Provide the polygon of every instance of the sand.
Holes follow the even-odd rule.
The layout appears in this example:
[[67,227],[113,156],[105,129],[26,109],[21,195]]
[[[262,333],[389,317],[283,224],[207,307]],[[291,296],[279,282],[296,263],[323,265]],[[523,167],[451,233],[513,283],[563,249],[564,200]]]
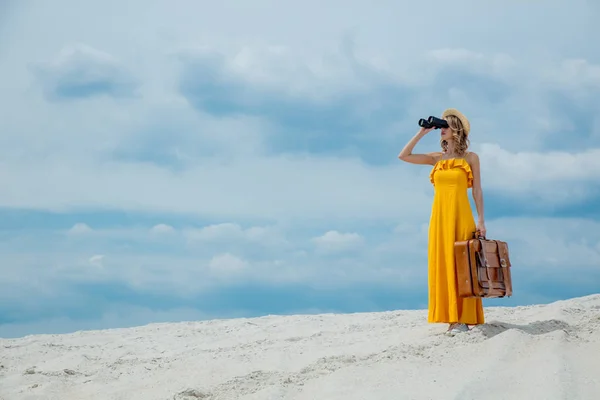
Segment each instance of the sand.
[[101,399],[148,400],[245,399],[333,400],[434,399],[545,399],[600,399],[600,294],[543,305],[486,308],[487,323],[454,337],[445,336],[446,326],[427,324],[425,310],[370,313],[281,316],[147,325],[134,328],[79,332],[60,335],[36,335],[15,339],[0,339],[0,399],[5,400]]

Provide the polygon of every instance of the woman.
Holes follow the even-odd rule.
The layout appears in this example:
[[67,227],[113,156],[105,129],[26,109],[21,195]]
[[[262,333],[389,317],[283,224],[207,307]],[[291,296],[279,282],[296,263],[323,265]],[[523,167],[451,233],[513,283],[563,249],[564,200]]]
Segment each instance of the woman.
[[[449,323],[448,334],[469,331],[469,325],[484,324],[483,304],[481,298],[458,298],[454,257],[454,241],[471,239],[475,230],[484,237],[486,233],[484,218],[483,196],[481,186],[479,157],[475,152],[468,152],[470,124],[467,118],[456,109],[446,109],[441,118],[447,121],[449,127],[441,129],[440,145],[443,151],[424,154],[412,154],[413,149],[420,139],[434,129],[422,128],[406,145],[399,155],[399,159],[408,163],[432,165],[430,180],[434,187],[434,195],[429,230],[428,259],[428,274],[429,296],[428,323]],[[467,192],[471,187],[479,222],[475,223]]]

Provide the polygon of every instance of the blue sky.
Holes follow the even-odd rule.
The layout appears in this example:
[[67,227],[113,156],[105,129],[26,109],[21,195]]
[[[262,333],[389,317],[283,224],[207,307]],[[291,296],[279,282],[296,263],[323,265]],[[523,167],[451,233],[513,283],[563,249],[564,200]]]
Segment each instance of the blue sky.
[[[514,297],[485,302],[489,305],[538,304],[600,291],[600,49],[590,46],[600,8],[588,1],[517,2],[431,1],[408,5],[392,1],[379,1],[377,7],[354,1],[253,2],[253,7],[237,2],[178,1],[178,7],[132,0],[126,9],[113,0],[92,5],[66,0],[57,2],[4,2],[0,11],[0,114],[2,125],[0,136],[0,337],[131,326],[153,322],[295,313],[371,311],[426,307],[426,239],[432,192],[428,167],[402,164],[396,156],[418,127],[415,121],[454,106],[472,121],[471,145],[481,158],[488,236],[509,241],[513,265]],[[418,144],[417,151],[434,151],[440,147],[434,133]]]

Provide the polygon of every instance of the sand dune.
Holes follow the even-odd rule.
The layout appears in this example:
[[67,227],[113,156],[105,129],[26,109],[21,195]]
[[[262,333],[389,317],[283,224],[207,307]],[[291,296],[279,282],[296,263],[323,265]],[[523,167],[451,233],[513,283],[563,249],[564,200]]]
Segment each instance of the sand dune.
[[545,399],[600,399],[600,294],[548,304],[524,307],[486,308],[488,324],[454,337],[444,335],[445,325],[427,325],[425,310],[338,315],[282,316],[169,324],[156,324],[135,328],[80,332],[62,335],[38,335],[15,339],[0,339],[0,398],[4,400],[103,399],[151,400],[242,399],[336,400],[431,399]]

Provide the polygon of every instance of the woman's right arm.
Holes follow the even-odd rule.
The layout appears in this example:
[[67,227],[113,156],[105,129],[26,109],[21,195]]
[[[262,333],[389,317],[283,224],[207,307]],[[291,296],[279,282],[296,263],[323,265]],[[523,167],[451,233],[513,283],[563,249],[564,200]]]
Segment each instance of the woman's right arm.
[[403,161],[415,164],[427,164],[434,165],[437,161],[438,156],[439,158],[440,152],[436,152],[424,154],[413,154],[412,152],[414,148],[421,138],[434,129],[432,128],[428,129],[422,128],[405,146],[399,154],[398,158]]

